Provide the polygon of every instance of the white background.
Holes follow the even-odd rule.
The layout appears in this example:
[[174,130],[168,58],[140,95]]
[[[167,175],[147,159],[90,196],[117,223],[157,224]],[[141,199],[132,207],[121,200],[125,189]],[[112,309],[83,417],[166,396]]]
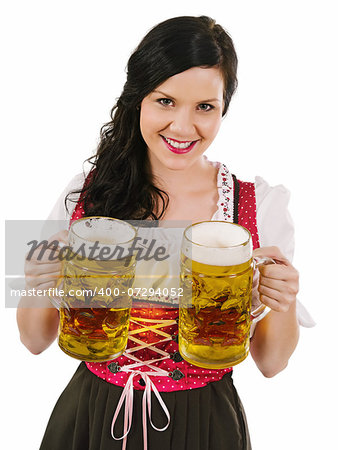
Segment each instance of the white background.
[[[314,329],[302,329],[300,341],[287,369],[272,379],[264,378],[249,358],[235,369],[234,380],[246,410],[254,450],[335,449],[336,406],[337,402],[336,373],[333,361],[336,357],[336,324],[335,255],[337,251],[336,173],[334,155],[337,151],[337,79],[337,30],[334,3],[327,0],[240,1],[124,1],[18,1],[12,0],[1,7],[0,36],[3,48],[1,77],[2,181],[1,211],[5,219],[45,219],[58,196],[72,177],[82,169],[82,162],[95,151],[101,125],[109,120],[109,111],[121,91],[125,78],[124,70],[129,55],[149,28],[162,20],[179,15],[210,15],[229,31],[235,43],[239,59],[239,87],[215,144],[208,151],[209,159],[222,161],[242,180],[253,180],[254,175],[261,175],[272,185],[283,183],[292,193],[290,208],[296,227],[296,252],[294,262],[301,275],[300,299],[309,309],[318,324]],[[55,343],[40,356],[32,356],[20,343],[15,318],[15,311],[3,308],[1,312],[1,368],[6,373],[2,386],[1,405],[5,412],[5,427],[0,436],[1,448],[37,450],[54,403],[79,364],[62,353]]]

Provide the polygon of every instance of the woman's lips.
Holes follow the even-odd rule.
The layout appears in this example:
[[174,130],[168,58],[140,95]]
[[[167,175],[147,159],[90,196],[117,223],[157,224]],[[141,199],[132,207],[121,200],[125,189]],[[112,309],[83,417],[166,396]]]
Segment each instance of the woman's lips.
[[[188,146],[188,147],[180,149],[180,148],[173,147],[172,145],[168,143],[166,139],[161,135],[162,140],[170,151],[177,154],[184,154],[190,152],[198,141],[192,141],[191,145]],[[182,141],[182,143],[188,142],[186,141]],[[178,141],[174,140],[177,142],[180,142]],[[170,139],[173,140],[175,139]]]

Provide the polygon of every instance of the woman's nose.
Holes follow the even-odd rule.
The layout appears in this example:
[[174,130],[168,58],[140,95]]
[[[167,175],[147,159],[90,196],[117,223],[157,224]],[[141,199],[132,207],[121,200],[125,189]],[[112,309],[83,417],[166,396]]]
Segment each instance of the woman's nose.
[[170,127],[171,131],[174,132],[176,137],[180,137],[189,139],[195,137],[195,127],[193,114],[185,108],[180,108],[175,111]]

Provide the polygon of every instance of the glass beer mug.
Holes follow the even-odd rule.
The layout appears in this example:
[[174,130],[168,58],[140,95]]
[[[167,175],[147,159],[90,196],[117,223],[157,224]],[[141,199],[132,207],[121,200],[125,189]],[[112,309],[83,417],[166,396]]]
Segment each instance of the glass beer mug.
[[[250,232],[245,228],[236,224],[219,221],[197,222],[184,230],[181,252],[181,285],[183,292],[180,298],[179,327],[179,351],[183,358],[193,364],[203,368],[218,369],[230,367],[239,363],[245,359],[249,352],[250,332],[251,319],[263,311],[266,305],[260,305],[255,311],[251,311],[252,305],[252,282],[255,263],[252,256],[252,240]],[[267,262],[262,260],[257,264]]]
[[129,251],[136,236],[136,229],[125,221],[103,217],[88,217],[73,222],[69,231],[68,243],[66,256],[63,261],[60,288],[63,292],[62,298],[57,300],[60,317],[58,336],[58,345],[68,355],[84,361],[104,361],[116,358],[123,353],[127,345],[129,326],[129,321],[136,261],[134,255],[130,255]]

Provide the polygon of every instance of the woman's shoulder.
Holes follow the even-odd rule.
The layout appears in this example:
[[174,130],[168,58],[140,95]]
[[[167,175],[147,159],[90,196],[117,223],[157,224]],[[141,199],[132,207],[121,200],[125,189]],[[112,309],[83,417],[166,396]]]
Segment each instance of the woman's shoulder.
[[69,182],[64,190],[70,189],[69,190],[69,191],[81,189],[84,183],[84,182],[88,175],[88,173],[82,172],[77,174],[69,181]]
[[[238,180],[240,189],[243,191],[243,195],[239,197],[249,201],[248,196],[255,196],[255,203],[256,215],[259,239],[262,246],[277,245],[282,248],[287,257],[291,260],[293,256],[294,246],[294,225],[288,208],[290,197],[290,192],[283,184],[272,185],[261,176],[256,176],[249,181],[241,179],[240,174],[236,174],[236,180]],[[218,168],[218,179],[219,199],[217,207],[217,212],[213,219],[215,220],[223,217],[223,211],[225,200],[231,199],[230,191],[234,192],[233,179],[231,173],[223,162],[216,161],[209,162]],[[230,201],[225,206],[231,207]],[[246,195],[245,191],[248,191]]]
[[[256,198],[257,201],[261,202],[265,199],[269,200],[272,199],[285,199],[288,203],[290,196],[290,191],[282,184],[272,185],[261,176],[256,176],[250,180],[245,180],[238,174],[234,174],[237,180],[242,184],[247,184],[251,185],[255,188]],[[205,156],[207,162],[214,166],[217,170],[218,174],[218,181],[222,181],[226,175],[229,178],[232,174],[225,163],[220,161],[214,161],[210,160]]]
[[[290,191],[282,184],[272,185],[261,176],[256,176],[250,180],[245,180],[238,174],[234,174],[237,180],[242,184],[249,184],[254,186],[257,200],[262,201],[265,199],[285,199],[288,203],[290,196]],[[225,163],[220,161],[211,161],[205,156],[206,160],[217,169],[218,175],[218,180],[222,180],[227,175],[229,178],[232,174]]]
[[74,176],[68,183],[61,193],[53,207],[48,217],[48,220],[68,220],[70,217],[78,199],[80,195],[80,192],[73,194],[70,199],[67,199],[67,206],[65,202],[68,194],[74,191],[80,191],[82,188],[88,174],[83,172]]
[[260,176],[256,176],[254,181],[256,194],[257,203],[259,202],[280,200],[288,203],[290,198],[290,191],[282,184],[275,185],[273,186],[268,183],[265,179]]

